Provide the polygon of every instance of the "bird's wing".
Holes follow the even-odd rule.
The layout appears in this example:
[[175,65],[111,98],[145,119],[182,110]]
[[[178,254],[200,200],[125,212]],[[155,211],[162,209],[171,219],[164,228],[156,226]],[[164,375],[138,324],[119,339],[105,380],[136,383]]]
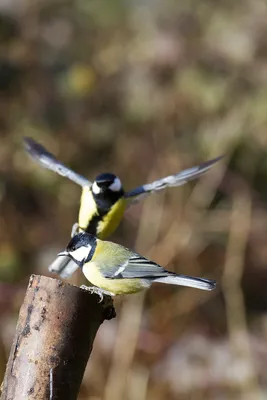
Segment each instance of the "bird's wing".
[[135,197],[135,199],[130,204],[140,201],[144,196],[153,192],[161,190],[167,187],[179,186],[184,184],[193,179],[197,178],[208,170],[216,163],[224,157],[220,156],[214,159],[213,159],[194,167],[185,170],[173,175],[168,176],[148,184],[143,185],[136,188],[124,194],[126,198],[130,198]]
[[154,279],[167,276],[172,273],[167,271],[152,261],[145,259],[137,254],[130,257],[130,258],[125,261],[118,264],[112,266],[108,265],[108,267],[103,262],[99,265],[102,275],[107,278],[112,279],[140,278],[150,278]]
[[196,288],[206,290],[213,290],[216,286],[216,282],[207,279],[181,275],[166,270],[156,263],[145,258],[136,253],[132,253],[126,248],[122,251],[120,260],[110,257],[108,264],[104,262],[104,259],[97,262],[99,270],[104,277],[110,279],[142,279],[150,283],[154,282],[165,283]]
[[31,157],[35,161],[43,167],[51,170],[71,180],[82,187],[87,186],[91,186],[92,182],[88,180],[88,179],[73,171],[58,160],[56,159],[54,155],[47,151],[42,145],[38,143],[32,138],[26,137],[24,140],[24,146],[27,152]]
[[55,273],[59,275],[63,278],[66,279],[70,277],[79,267],[69,256],[58,256],[52,263],[48,268],[49,271]]

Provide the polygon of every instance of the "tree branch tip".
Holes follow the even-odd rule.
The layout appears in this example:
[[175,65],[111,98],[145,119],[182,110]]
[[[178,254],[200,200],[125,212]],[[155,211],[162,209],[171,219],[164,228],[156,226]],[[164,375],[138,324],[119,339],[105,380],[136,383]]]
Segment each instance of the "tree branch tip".
[[99,293],[87,290],[80,287],[61,280],[53,277],[49,277],[44,275],[40,275],[32,274],[30,277],[28,286],[27,290],[34,288],[37,292],[39,289],[39,284],[43,278],[49,283],[52,283],[53,280],[56,284],[56,288],[69,289],[76,291],[77,295],[86,296],[90,296],[90,299],[92,299],[92,295],[97,301],[97,303],[100,303],[104,311],[104,319],[110,320],[116,317],[116,312],[114,307],[113,298],[109,295],[103,294],[99,300]]

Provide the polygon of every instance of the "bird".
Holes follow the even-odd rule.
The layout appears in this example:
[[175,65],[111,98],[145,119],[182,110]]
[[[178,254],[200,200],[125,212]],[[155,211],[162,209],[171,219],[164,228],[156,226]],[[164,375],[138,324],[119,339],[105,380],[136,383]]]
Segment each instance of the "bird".
[[[199,165],[182,171],[176,174],[165,177],[150,183],[139,186],[134,189],[129,191],[125,191],[119,177],[111,173],[101,173],[92,181],[75,172],[61,162],[41,144],[29,137],[24,137],[24,147],[29,156],[36,162],[43,167],[53,171],[71,180],[83,188],[82,189],[78,221],[72,226],[71,237],[80,232],[86,232],[98,237],[100,239],[105,239],[111,235],[117,228],[124,215],[126,208],[139,201],[147,195],[169,187],[179,186],[202,175],[224,157],[222,156],[212,159]],[[68,258],[58,258],[49,266],[49,270],[58,274],[63,278],[67,278],[71,276],[78,267]]]
[[[99,239],[92,235],[85,232],[82,232],[75,235],[64,250],[57,255],[70,257],[81,269],[86,278],[96,287],[96,292],[101,295],[102,293],[114,296],[117,295],[135,293],[150,287],[154,282],[184,286],[205,290],[213,290],[217,286],[215,281],[202,278],[180,275],[165,269],[156,263],[129,249],[121,245],[112,242]],[[82,288],[87,288],[83,284]]]

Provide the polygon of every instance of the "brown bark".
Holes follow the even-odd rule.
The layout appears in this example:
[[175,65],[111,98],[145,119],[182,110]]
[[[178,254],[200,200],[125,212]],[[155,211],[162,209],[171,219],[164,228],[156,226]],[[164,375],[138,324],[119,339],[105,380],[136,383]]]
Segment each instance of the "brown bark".
[[24,301],[21,307],[15,335],[9,358],[3,383],[1,400],[43,399],[56,400],[73,400],[77,398],[84,371],[92,349],[93,341],[99,327],[104,320],[113,318],[115,314],[111,297],[105,296],[103,302],[99,303],[99,296],[52,278],[41,276],[32,275],[29,284]]

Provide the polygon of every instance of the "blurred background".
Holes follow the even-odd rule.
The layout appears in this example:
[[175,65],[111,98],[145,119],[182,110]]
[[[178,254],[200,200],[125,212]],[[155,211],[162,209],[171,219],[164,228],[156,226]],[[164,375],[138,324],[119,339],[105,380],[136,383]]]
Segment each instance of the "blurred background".
[[[150,196],[141,203],[130,208],[112,240],[132,248],[175,272],[217,279],[219,288],[212,293],[192,289],[155,285],[147,293],[116,298],[117,319],[103,324],[97,336],[80,392],[79,400],[267,399],[267,246],[267,133],[267,4],[262,0],[221,1],[203,0],[179,1],[67,0],[0,0],[0,329],[0,379],[4,373],[19,310],[31,273],[48,274],[47,267],[69,240],[72,224],[76,222],[79,205],[80,188],[73,183],[33,163],[23,151],[22,138],[27,135],[42,143],[63,162],[93,180],[98,173],[109,171],[118,174],[127,189],[179,171],[222,154],[226,157],[197,181]],[[75,284],[85,283],[79,270],[70,281]]]

